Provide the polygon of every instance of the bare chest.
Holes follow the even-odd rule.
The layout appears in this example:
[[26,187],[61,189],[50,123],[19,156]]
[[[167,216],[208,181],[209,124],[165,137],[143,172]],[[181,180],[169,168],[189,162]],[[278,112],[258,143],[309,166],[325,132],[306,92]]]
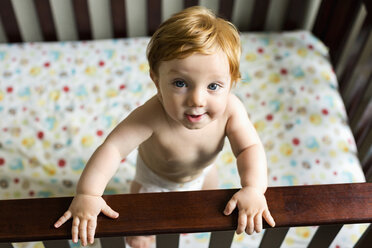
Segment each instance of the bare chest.
[[143,144],[143,148],[145,148],[147,154],[160,162],[168,164],[189,165],[196,165],[194,164],[204,165],[213,162],[215,158],[222,149],[223,147],[225,135],[225,129],[216,125],[209,127],[211,128],[200,130],[175,130],[169,129],[155,134],[147,141]]

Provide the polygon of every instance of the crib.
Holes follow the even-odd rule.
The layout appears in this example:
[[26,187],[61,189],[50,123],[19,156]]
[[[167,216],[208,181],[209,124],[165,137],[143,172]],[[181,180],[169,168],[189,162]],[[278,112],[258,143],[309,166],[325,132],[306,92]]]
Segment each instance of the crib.
[[[372,239],[372,201],[372,101],[371,72],[372,60],[371,21],[372,1],[334,0],[299,1],[293,0],[203,0],[140,0],[74,0],[68,1],[46,0],[23,1],[17,0],[1,0],[0,6],[0,67],[0,247],[80,247],[69,242],[71,222],[56,230],[52,225],[69,206],[77,179],[84,165],[84,160],[76,158],[74,153],[84,153],[87,157],[116,123],[112,116],[123,118],[121,111],[129,111],[142,103],[154,93],[144,58],[136,55],[144,53],[148,38],[162,21],[180,9],[199,4],[206,6],[235,24],[242,34],[243,51],[242,62],[242,85],[235,93],[243,99],[267,150],[270,181],[266,196],[270,210],[276,221],[276,228],[271,228],[264,222],[265,233],[252,238],[255,247],[350,247],[342,243],[346,238],[335,239],[346,224],[368,223],[358,228],[358,235],[352,234],[354,247],[371,247]],[[109,205],[120,213],[120,218],[114,221],[99,215],[94,247],[125,247],[124,235],[156,235],[155,247],[250,247],[233,234],[237,224],[237,213],[227,217],[222,214],[224,206],[240,185],[222,181],[222,189],[205,191],[135,194],[126,194],[130,176],[124,182],[120,177],[132,171],[120,171],[103,195]],[[86,92],[86,83],[75,86],[64,81],[74,79],[78,73],[89,75],[90,90],[98,95],[92,100]],[[307,129],[297,128],[303,136],[288,134],[307,119],[322,136],[305,138]],[[59,126],[54,119],[37,112],[31,104],[32,100],[50,112],[62,113]],[[289,103],[262,100],[255,91],[284,96]],[[324,98],[328,105],[321,105],[319,114],[314,114],[305,106],[294,107],[296,103],[312,105]],[[297,243],[288,237],[291,229],[311,241]],[[302,60],[287,60],[294,48],[297,57],[306,60],[306,71],[297,66]],[[98,138],[80,134],[97,122],[101,128],[93,131]],[[102,57],[137,63],[135,68],[116,64]],[[182,238],[189,237],[188,233],[199,233],[203,238],[181,243]],[[277,128],[281,130],[274,138],[285,140],[280,146],[273,144],[270,137]],[[38,85],[31,89],[17,85],[35,84],[32,80],[45,81],[49,85]],[[270,112],[257,116],[255,101],[260,106],[269,108]],[[234,164],[227,150],[219,159],[225,163]],[[320,175],[311,174],[313,169],[321,164],[324,168]],[[125,81],[146,81],[140,88]],[[82,118],[71,115],[75,111],[86,111]],[[317,62],[328,69],[317,74]],[[280,86],[288,78],[294,81],[292,86]],[[61,71],[52,66],[65,58],[67,64],[59,64]],[[279,72],[266,75],[265,69],[277,68]],[[337,103],[331,96],[337,93],[343,103]],[[291,172],[299,167],[301,172],[296,179]],[[345,140],[338,140],[321,132],[331,133]],[[129,156],[121,162],[130,165],[133,159]],[[30,128],[35,137],[23,136]],[[24,78],[25,67],[33,79]],[[304,75],[318,75],[311,78],[311,85]],[[37,156],[44,148],[47,152],[41,158]],[[94,80],[105,81],[106,89]],[[75,136],[82,142],[75,148]],[[78,104],[63,106],[60,101]],[[333,116],[333,106],[339,107],[338,112]],[[129,54],[119,54],[123,46]],[[279,170],[286,171],[279,181]],[[70,68],[68,63],[76,63],[76,68]],[[104,102],[115,110],[111,113]],[[325,86],[317,78],[327,80]],[[301,94],[305,92],[310,93],[313,98]],[[291,64],[291,69],[286,69],[285,63]],[[45,116],[46,126],[40,124]],[[90,66],[92,59],[98,66]],[[74,91],[74,98],[66,95]],[[95,110],[105,116],[94,115]],[[352,130],[345,134],[340,129]],[[334,144],[341,152],[330,147]],[[64,147],[74,147],[64,152]],[[104,77],[113,73],[116,77]],[[228,174],[228,168],[220,174]],[[65,134],[72,138],[64,140]],[[40,93],[35,99],[34,92]],[[251,64],[261,59],[259,64]],[[201,233],[211,232],[210,236]]]

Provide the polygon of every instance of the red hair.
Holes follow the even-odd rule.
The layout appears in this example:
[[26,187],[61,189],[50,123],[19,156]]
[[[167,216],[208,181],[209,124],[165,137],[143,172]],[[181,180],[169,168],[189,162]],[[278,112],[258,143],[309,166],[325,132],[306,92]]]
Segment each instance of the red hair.
[[195,53],[207,54],[211,54],[215,52],[219,49],[225,53],[228,59],[230,72],[232,83],[236,83],[240,78],[240,73],[239,69],[240,61],[241,48],[239,32],[233,24],[223,19],[218,17],[211,11],[201,6],[194,6],[175,14],[163,23],[159,27],[152,37],[147,48],[147,57],[151,71],[157,75],[160,61],[168,61],[174,59],[180,59],[185,58]]

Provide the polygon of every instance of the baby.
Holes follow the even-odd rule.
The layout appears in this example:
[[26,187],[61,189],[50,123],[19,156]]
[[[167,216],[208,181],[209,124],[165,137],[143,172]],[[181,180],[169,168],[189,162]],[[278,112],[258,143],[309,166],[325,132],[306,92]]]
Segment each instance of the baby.
[[[230,215],[236,207],[239,211],[237,234],[244,232],[250,234],[262,231],[262,217],[272,226],[276,225],[269,211],[264,194],[267,188],[267,167],[264,149],[243,105],[237,97],[231,93],[231,89],[240,78],[239,65],[241,51],[239,33],[232,24],[216,16],[210,11],[202,7],[191,7],[176,14],[162,24],[153,36],[148,46],[147,55],[150,67],[150,76],[157,88],[157,94],[135,110],[115,128],[93,154],[86,166],[78,183],[76,194],[69,208],[55,224],[56,229],[72,217],[72,241],[77,242],[79,236],[83,246],[93,242],[98,216],[101,212],[111,218],[118,218],[119,214],[110,208],[101,197],[108,182],[116,171],[121,160],[138,147],[136,174],[131,187],[131,193],[217,189],[217,173],[214,161],[223,147],[225,137],[228,138],[237,161],[237,165],[242,187],[227,203],[223,214]],[[138,236],[125,239],[133,247],[149,247],[151,237]]]

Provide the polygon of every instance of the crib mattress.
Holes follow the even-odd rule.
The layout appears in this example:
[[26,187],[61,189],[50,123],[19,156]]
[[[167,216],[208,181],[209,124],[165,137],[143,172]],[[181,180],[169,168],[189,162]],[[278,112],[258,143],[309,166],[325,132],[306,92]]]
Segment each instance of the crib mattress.
[[[77,181],[89,157],[112,129],[134,109],[155,94],[156,89],[149,76],[149,69],[145,54],[148,37],[82,42],[31,43],[0,45],[0,199],[39,197],[66,196],[73,195]],[[356,145],[348,125],[344,106],[338,91],[337,79],[328,59],[328,50],[320,41],[307,31],[280,33],[241,33],[243,51],[241,61],[242,80],[233,90],[246,106],[247,111],[265,146],[268,162],[270,186],[363,182],[364,178],[356,153]],[[240,186],[234,156],[227,141],[216,163],[219,170],[220,188],[234,188]],[[127,193],[135,171],[136,150],[128,156],[121,161],[120,167],[106,189],[106,194]],[[315,231],[315,227],[292,228],[283,243],[283,247],[304,247]],[[331,247],[350,247],[364,230],[366,225],[351,225],[343,228]],[[196,234],[182,234],[180,247],[208,247],[209,233]],[[236,236],[232,247],[257,247],[263,233],[250,236],[246,235]],[[28,247],[39,247],[40,243],[28,243]]]

